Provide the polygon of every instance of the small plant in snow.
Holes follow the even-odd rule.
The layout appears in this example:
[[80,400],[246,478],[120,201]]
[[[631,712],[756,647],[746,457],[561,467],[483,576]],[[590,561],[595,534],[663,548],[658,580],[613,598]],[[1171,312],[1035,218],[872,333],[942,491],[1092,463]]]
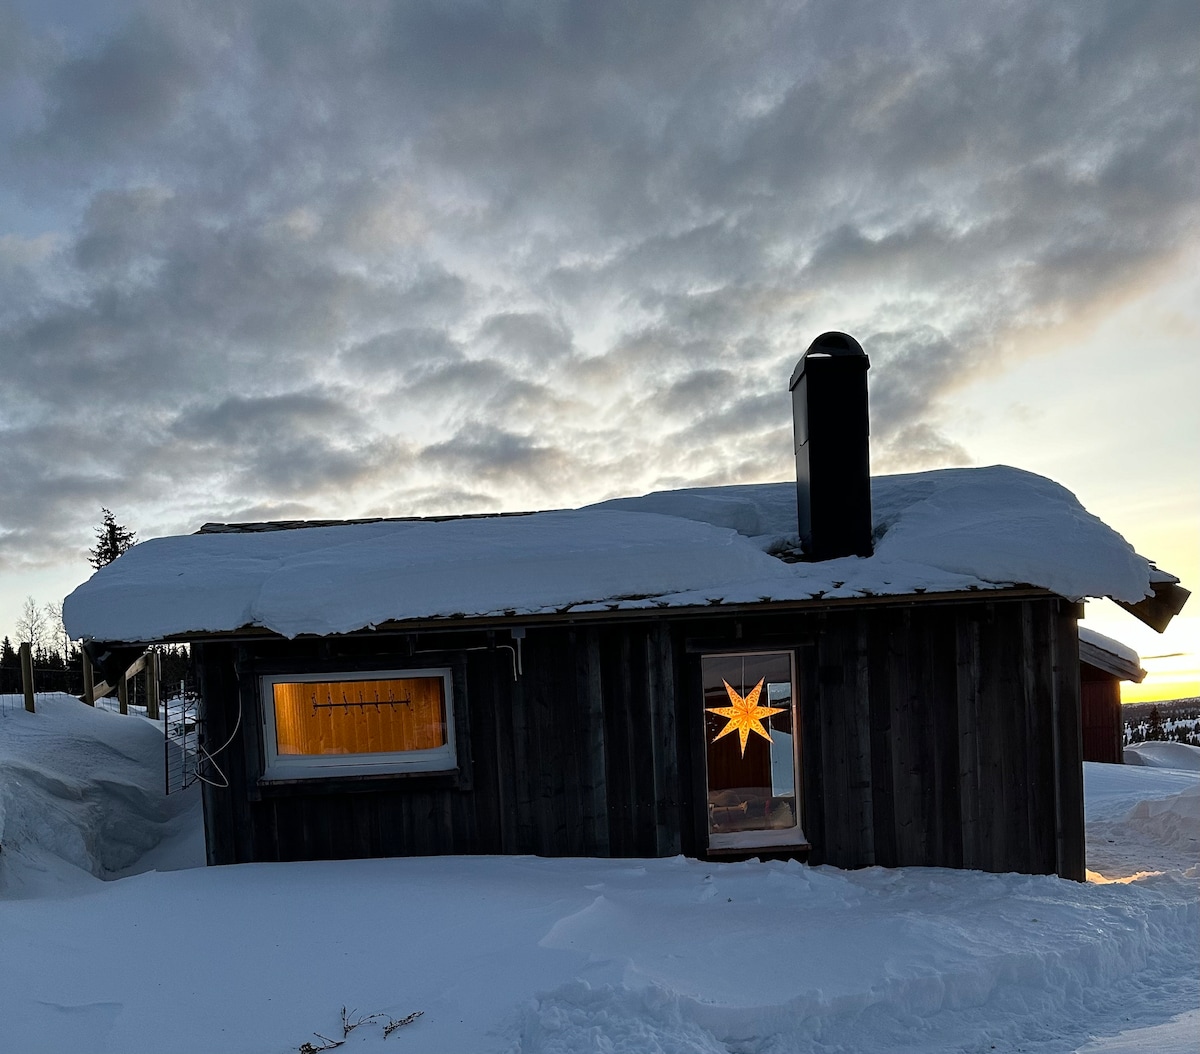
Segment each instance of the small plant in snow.
[[423,1015],[423,1011],[416,1011],[400,1019],[389,1019],[388,1023],[384,1026],[384,1038],[388,1036],[394,1031],[403,1026],[410,1024],[418,1018]]
[[323,1042],[321,1046],[316,1046],[310,1041],[306,1041],[298,1047],[299,1054],[318,1054],[318,1052],[325,1051],[339,1047],[344,1044],[345,1039],[339,1040],[333,1040],[314,1032],[314,1036]]
[[410,1024],[423,1015],[423,1011],[418,1010],[402,1018],[394,1019],[388,1015],[381,1013],[360,1016],[356,1009],[348,1010],[344,1004],[341,1010],[341,1022],[344,1036],[337,1041],[318,1033],[312,1034],[323,1044],[319,1046],[307,1040],[298,1047],[298,1054],[318,1054],[344,1045],[351,1032],[362,1025],[377,1021],[386,1021],[382,1026],[384,1039],[393,1032],[402,1027]]
[[363,1024],[382,1017],[386,1015],[380,1014],[375,1014],[357,1017],[352,1020],[350,1018],[357,1014],[357,1009],[348,1012],[344,1005],[341,1009],[341,1016],[343,1031],[343,1041],[356,1028]]

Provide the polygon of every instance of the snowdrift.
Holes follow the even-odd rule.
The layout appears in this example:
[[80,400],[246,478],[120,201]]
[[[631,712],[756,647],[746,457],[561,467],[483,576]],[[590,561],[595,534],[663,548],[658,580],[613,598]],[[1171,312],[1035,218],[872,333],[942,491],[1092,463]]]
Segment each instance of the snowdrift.
[[1191,772],[1200,772],[1200,748],[1184,743],[1162,741],[1164,742],[1144,742],[1126,747],[1124,751],[1124,764],[1145,766]]
[[[0,1049],[28,1052],[283,1054],[320,1035],[342,1038],[340,1012],[387,1015],[351,1031],[342,1050],[417,1051],[427,1054],[786,1052],[1020,1050],[1032,1053],[1193,1049],[1200,967],[1200,872],[1193,847],[1178,833],[1197,833],[1200,774],[1162,769],[1088,764],[1089,865],[1105,880],[1083,885],[1054,878],[927,869],[842,871],[785,863],[710,864],[681,858],[649,861],[509,858],[430,858],[199,868],[194,799],[162,798],[160,733],[145,720],[90,710],[69,697],[43,697],[37,715],[0,707],[0,785],[4,793],[0,861],[0,947],[21,949],[21,963],[0,988]],[[381,1023],[420,1010],[423,1016],[385,1040]],[[1145,867],[1147,846],[1157,846],[1157,866]]]
[[175,834],[195,812],[196,794],[167,797],[163,791],[163,735],[160,728],[143,719],[91,708],[68,694],[39,694],[36,714],[28,714],[19,702],[0,711],[0,896],[41,895],[45,878],[65,888],[78,888],[88,877],[109,878],[135,868],[164,838]]

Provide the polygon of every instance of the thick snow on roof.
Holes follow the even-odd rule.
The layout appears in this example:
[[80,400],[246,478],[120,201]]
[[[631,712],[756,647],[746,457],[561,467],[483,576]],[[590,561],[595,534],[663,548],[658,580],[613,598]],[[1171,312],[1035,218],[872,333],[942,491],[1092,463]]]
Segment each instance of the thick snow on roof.
[[872,485],[877,550],[871,558],[850,557],[817,563],[786,562],[771,554],[797,546],[793,483],[679,490],[615,500],[582,509],[512,517],[415,522],[393,521],[256,533],[218,533],[156,539],[140,543],[75,590],[63,605],[67,630],[74,637],[145,642],[175,635],[260,627],[288,636],[350,632],[392,620],[744,603],[942,592],[1032,584],[1072,598],[1103,595],[1135,603],[1150,593],[1151,566],[1122,537],[1083,509],[1070,492],[1045,478],[1005,466],[876,477]]
[[1081,642],[1108,653],[1127,664],[1140,669],[1140,657],[1137,651],[1124,643],[1102,634],[1090,628],[1081,625],[1078,629],[1079,637]]

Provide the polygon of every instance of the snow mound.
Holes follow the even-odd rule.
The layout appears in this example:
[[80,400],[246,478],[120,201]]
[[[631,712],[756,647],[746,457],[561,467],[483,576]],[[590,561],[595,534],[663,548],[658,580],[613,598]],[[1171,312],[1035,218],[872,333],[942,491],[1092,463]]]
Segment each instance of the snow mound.
[[1196,1054],[1200,1032],[1200,1008],[1180,1015],[1163,1024],[1144,1028],[1124,1031],[1115,1036],[1093,1041],[1078,1049],[1077,1054]]
[[1124,880],[1140,872],[1190,871],[1200,865],[1200,772],[1163,768],[1087,763],[1084,770],[1088,848],[1087,865],[1098,881]]
[[1162,846],[1173,848],[1187,856],[1193,864],[1200,864],[1200,784],[1166,799],[1140,801],[1125,818],[1126,825],[1140,829],[1143,838],[1147,838]]
[[0,890],[6,896],[36,895],[42,874],[67,890],[88,884],[88,876],[105,879],[128,871],[178,827],[181,815],[195,805],[195,794],[167,797],[163,791],[163,731],[144,719],[94,709],[65,694],[49,693],[36,696],[36,713],[30,714],[21,706],[0,711]]
[[1124,763],[1128,764],[1190,772],[1200,772],[1200,748],[1185,743],[1162,741],[1148,741],[1126,747],[1124,751]]
[[[340,1006],[354,1014],[424,1015],[387,1040],[378,1020],[354,1031],[340,1049],[490,1054],[694,1052],[877,1051],[930,1054],[993,1049],[1048,1054],[1169,1050],[1193,1023],[1200,955],[1200,898],[1184,852],[1159,844],[1164,859],[1150,863],[1146,852],[1164,817],[1193,822],[1200,774],[1090,763],[1085,769],[1088,818],[1107,816],[1100,840],[1118,864],[1143,872],[1135,881],[1080,884],[1047,877],[916,868],[849,872],[794,863],[445,857],[249,865],[142,874],[109,883],[95,880],[168,831],[174,800],[159,795],[161,733],[143,719],[93,711],[69,697],[41,696],[36,715],[0,708],[0,787],[5,787],[0,881],[0,947],[20,949],[20,965],[0,987],[0,1050],[86,1050],[95,1054],[242,1054],[294,1050],[315,1033],[340,1037]],[[107,848],[88,833],[95,821],[104,826]],[[64,890],[55,862],[78,881]],[[143,870],[170,837],[134,865]],[[1098,841],[1089,823],[1089,866]],[[177,818],[198,826],[195,810]]]

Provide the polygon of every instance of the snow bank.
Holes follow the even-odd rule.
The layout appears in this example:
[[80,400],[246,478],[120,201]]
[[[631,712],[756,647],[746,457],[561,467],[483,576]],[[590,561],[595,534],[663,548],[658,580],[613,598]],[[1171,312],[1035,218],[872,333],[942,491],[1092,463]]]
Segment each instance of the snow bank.
[[[785,1052],[1021,1050],[1034,1054],[1168,1049],[1197,1007],[1195,980],[1200,970],[1200,896],[1177,847],[1165,872],[1127,883],[1079,884],[1052,878],[925,869],[842,871],[793,863],[437,858],[256,865],[146,873],[102,883],[83,872],[106,873],[130,854],[99,844],[116,835],[123,846],[151,844],[164,830],[156,783],[162,738],[142,719],[92,711],[68,697],[40,697],[38,714],[0,709],[0,787],[35,771],[54,792],[6,796],[1,874],[12,877],[14,856],[25,858],[20,888],[0,884],[0,948],[21,950],[20,964],[0,986],[0,1049],[27,1052],[285,1054],[320,1034],[341,1039],[340,1015],[423,1015],[386,1040],[378,1019],[353,1030],[341,1050],[420,1051],[424,1054]],[[1196,774],[1159,769],[1087,765],[1087,810],[1147,834],[1154,816],[1183,815],[1200,782]],[[45,865],[55,851],[78,863],[81,881],[68,890]],[[1122,866],[1144,870],[1141,846],[1113,845]],[[88,842],[94,817],[109,816],[109,836]]]
[[873,481],[877,548],[874,557],[788,564],[769,554],[797,546],[793,484],[691,489],[610,501],[581,510],[442,522],[386,522],[253,533],[195,535],[143,541],[69,595],[63,610],[72,637],[146,642],[177,634],[262,627],[287,636],[349,632],[393,620],[744,603],[992,588],[1020,584],[1039,586],[1072,598],[1103,595],[1134,602],[1148,595],[1151,567],[1121,537],[1083,509],[1068,491],[1044,478],[1006,467],[884,476]]
[[1200,771],[1087,763],[1084,770],[1087,807],[1088,866],[1098,880],[1121,880],[1143,871],[1179,871],[1200,874]]
[[187,825],[192,852],[189,867],[204,862],[202,832],[196,831],[197,793],[167,797],[163,791],[164,739],[161,729],[148,721],[88,707],[72,696],[55,693],[36,696],[36,713],[28,714],[21,704],[0,710],[0,895],[7,897],[43,895],[45,878],[66,891],[88,885],[89,876],[110,877],[135,869],[158,844]]
[[1161,1025],[1123,1031],[1116,1036],[1094,1041],[1080,1048],[1077,1054],[1196,1054],[1200,1032],[1200,1010],[1195,1010],[1180,1015]]
[[1191,772],[1200,772],[1200,748],[1193,745],[1170,741],[1147,741],[1125,747],[1124,752],[1124,760],[1126,764],[1172,769]]
[[96,1054],[217,1050],[228,1054],[294,1051],[315,1032],[340,1038],[339,1007],[399,1017],[420,1009],[423,1017],[386,1042],[376,1027],[356,1032],[346,1049],[419,1050],[425,1054],[570,1052],[876,1050],[918,1053],[986,1049],[1069,1051],[1097,1035],[1154,1023],[1193,1007],[1198,917],[1193,886],[1164,876],[1130,885],[1084,886],[1059,880],[930,870],[844,872],[784,864],[447,858],[229,867],[138,876],[55,901],[0,902],[0,940],[24,948],[22,966],[0,989],[0,1045],[15,1051],[86,1049]]

